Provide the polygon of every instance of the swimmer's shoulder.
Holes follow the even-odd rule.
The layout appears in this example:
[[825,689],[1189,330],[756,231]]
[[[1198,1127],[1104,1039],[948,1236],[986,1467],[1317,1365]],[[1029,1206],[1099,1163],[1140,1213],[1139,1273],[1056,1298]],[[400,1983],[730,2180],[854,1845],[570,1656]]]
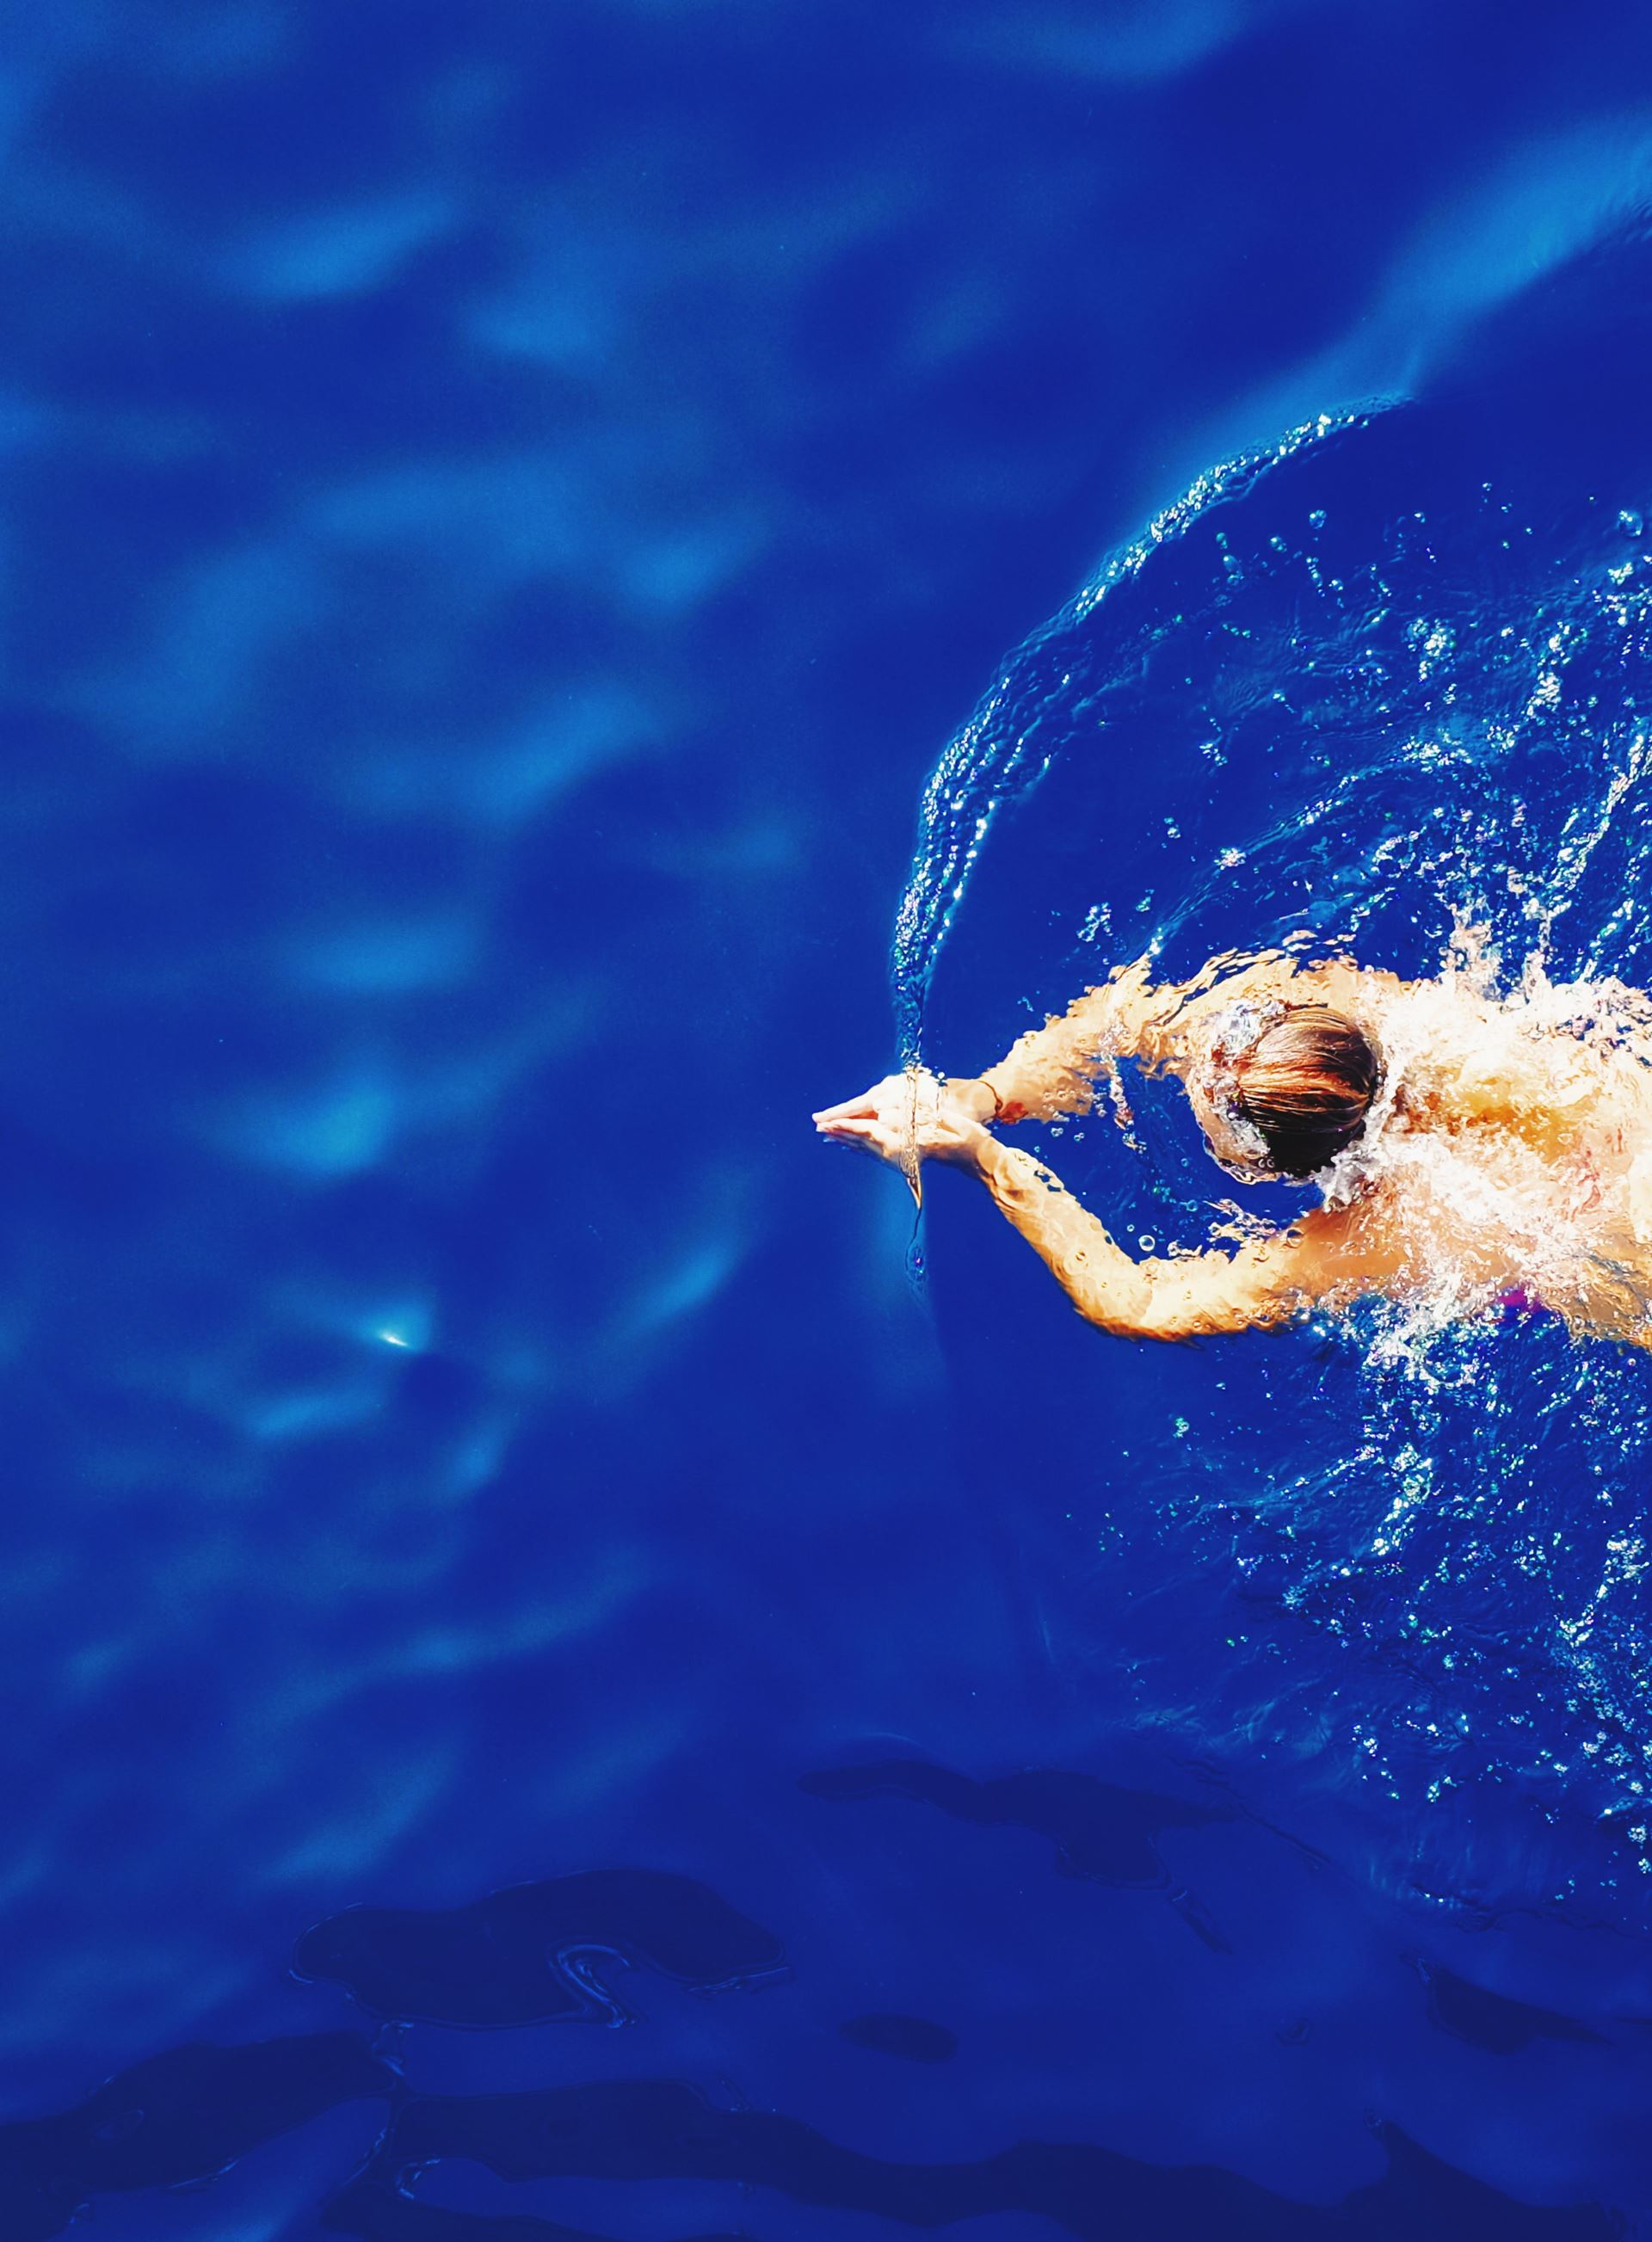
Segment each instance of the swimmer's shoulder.
[[1410,983],[1387,970],[1363,966],[1343,956],[1308,962],[1278,951],[1246,957],[1231,953],[1213,959],[1190,982],[1145,989],[1138,1049],[1144,1059],[1177,1071],[1204,1053],[1211,1040],[1226,1028],[1236,1006],[1280,1000],[1292,1004],[1322,1004],[1341,1012],[1367,1031],[1380,1037],[1386,1017],[1412,992],[1427,984]]
[[1215,959],[1197,981],[1179,990],[1179,1019],[1190,1026],[1219,1016],[1237,1003],[1280,999],[1292,1004],[1323,1004],[1361,1023],[1376,1021],[1393,1002],[1425,984],[1408,982],[1385,970],[1365,966],[1344,956],[1306,962],[1278,951],[1242,962]]
[[1281,960],[1277,986],[1268,990],[1294,1003],[1318,1003],[1340,1012],[1361,1027],[1377,1028],[1391,1009],[1427,984],[1407,980],[1387,970],[1364,965],[1343,955],[1305,963]]

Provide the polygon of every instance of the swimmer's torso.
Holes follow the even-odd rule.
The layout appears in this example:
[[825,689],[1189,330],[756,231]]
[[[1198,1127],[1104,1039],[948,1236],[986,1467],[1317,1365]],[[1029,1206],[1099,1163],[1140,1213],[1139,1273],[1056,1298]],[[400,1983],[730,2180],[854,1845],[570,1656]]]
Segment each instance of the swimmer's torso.
[[1399,1295],[1467,1308],[1512,1292],[1536,1297],[1575,1325],[1646,1340],[1652,1324],[1652,1011],[1640,993],[1605,981],[1554,985],[1541,980],[1506,997],[1465,974],[1415,984],[1338,961],[1299,969],[1278,960],[1220,983],[1187,1012],[1182,1053],[1164,1057],[1179,1072],[1179,1056],[1196,1064],[1204,1021],[1216,1021],[1233,990],[1334,1006],[1363,1030],[1381,1055],[1384,1078],[1364,1136],[1327,1175],[1327,1209],[1372,1274],[1384,1269]]

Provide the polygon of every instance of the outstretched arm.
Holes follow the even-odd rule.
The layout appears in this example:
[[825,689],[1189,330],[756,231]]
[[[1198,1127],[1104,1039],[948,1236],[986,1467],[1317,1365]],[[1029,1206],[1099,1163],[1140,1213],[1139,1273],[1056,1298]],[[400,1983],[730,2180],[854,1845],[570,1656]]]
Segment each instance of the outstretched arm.
[[1340,1211],[1317,1210],[1292,1232],[1256,1239],[1232,1255],[1215,1250],[1175,1258],[1132,1259],[1046,1167],[1019,1148],[1003,1145],[984,1128],[959,1130],[957,1144],[934,1151],[984,1182],[998,1209],[1038,1252],[1085,1319],[1114,1333],[1165,1339],[1185,1339],[1289,1323],[1334,1293],[1345,1299],[1382,1288],[1393,1272],[1385,1257],[1362,1247]]
[[1003,1058],[976,1077],[958,1079],[948,1086],[983,1120],[1047,1119],[1090,1111],[1097,1077],[1116,1057],[1155,1055],[1185,994],[1176,985],[1153,986],[1143,963],[1117,970],[1108,982],[1085,991],[1065,1011],[1020,1037]]
[[979,1076],[941,1079],[917,1067],[886,1078],[864,1093],[814,1116],[823,1133],[875,1150],[901,1165],[916,1192],[923,1118],[939,1099],[976,1122],[1011,1124],[1090,1111],[1097,1078],[1117,1057],[1132,1057],[1150,1069],[1185,1065],[1211,1016],[1238,998],[1279,995],[1345,1006],[1357,1002],[1360,990],[1380,983],[1394,990],[1404,986],[1392,974],[1373,974],[1340,958],[1305,966],[1277,950],[1219,955],[1188,982],[1154,983],[1145,959],[1116,970],[1109,980],[1084,992],[1067,1010],[1020,1037],[1005,1056]]
[[1259,1238],[1231,1254],[1219,1251],[1135,1261],[1046,1166],[1019,1148],[1004,1145],[930,1077],[910,1138],[902,1138],[873,1095],[816,1118],[823,1134],[900,1165],[904,1155],[944,1160],[983,1182],[1000,1211],[1040,1256],[1081,1314],[1101,1328],[1124,1335],[1176,1339],[1283,1325],[1306,1315],[1315,1304],[1390,1290],[1404,1277],[1403,1255],[1358,1206],[1307,1212],[1290,1232]]
[[813,1115],[822,1135],[875,1152],[902,1170],[917,1198],[919,1165],[924,1157],[954,1157],[930,1138],[932,1127],[940,1115],[963,1125],[1004,1124],[1090,1111],[1096,1077],[1117,1057],[1131,1055],[1151,1065],[1175,1058],[1223,960],[1213,961],[1196,980],[1184,984],[1152,984],[1145,961],[1118,970],[1108,982],[1085,992],[1065,1012],[1020,1037],[1005,1057],[980,1077],[942,1078],[918,1066],[885,1078],[858,1096]]
[[1205,1015],[1242,996],[1275,992],[1298,977],[1295,966],[1281,951],[1225,954],[1212,959],[1190,982],[1155,983],[1150,977],[1147,959],[1116,970],[1107,982],[1085,991],[1065,1011],[1021,1036],[1004,1057],[977,1077],[948,1085],[983,1120],[1047,1119],[1091,1110],[1096,1079],[1116,1057],[1134,1057],[1152,1068],[1185,1059]]

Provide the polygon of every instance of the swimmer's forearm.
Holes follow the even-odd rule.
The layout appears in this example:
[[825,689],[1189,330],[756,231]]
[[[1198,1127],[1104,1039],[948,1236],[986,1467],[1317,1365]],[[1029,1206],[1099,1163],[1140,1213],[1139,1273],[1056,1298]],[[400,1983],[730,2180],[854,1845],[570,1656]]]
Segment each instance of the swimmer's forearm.
[[1100,1221],[1080,1205],[1048,1169],[1019,1147],[1004,1145],[984,1131],[966,1164],[985,1185],[998,1209],[1040,1256],[1082,1315],[1104,1328],[1124,1332],[1141,1332],[1151,1326],[1153,1288],[1147,1272],[1116,1244]]
[[1051,1016],[1042,1028],[1027,1031],[977,1080],[996,1103],[996,1111],[977,1117],[1011,1124],[1025,1119],[1051,1119],[1089,1111],[1094,1102],[1096,1079],[1117,1057],[1148,1057],[1179,996],[1179,990],[1151,987],[1141,967],[1132,967],[1085,992],[1062,1015]]
[[1232,1257],[1216,1252],[1135,1262],[1047,1169],[1021,1149],[1003,1144],[983,1129],[975,1131],[950,1158],[981,1178],[1003,1214],[1038,1252],[1085,1319],[1118,1335],[1182,1341],[1252,1327],[1271,1327],[1296,1319],[1343,1273],[1333,1258],[1305,1256],[1292,1238],[1282,1235],[1253,1243]]

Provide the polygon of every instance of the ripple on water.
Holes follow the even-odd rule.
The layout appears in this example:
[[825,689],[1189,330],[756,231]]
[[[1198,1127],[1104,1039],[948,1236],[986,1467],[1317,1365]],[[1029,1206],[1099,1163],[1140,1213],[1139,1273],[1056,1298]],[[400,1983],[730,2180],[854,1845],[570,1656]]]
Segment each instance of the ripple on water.
[[[1214,472],[1014,657],[933,778],[897,939],[897,981],[909,1027],[943,1066],[977,1065],[1116,962],[1146,952],[1172,976],[1219,951],[1297,940],[1414,976],[1474,970],[1544,1020],[1596,1012],[1595,1032],[1638,1054],[1648,1043],[1644,1002],[1613,994],[1610,976],[1642,986],[1652,946],[1652,553],[1642,549],[1652,452],[1622,385],[1602,399],[1583,475],[1569,392],[1596,318],[1564,292],[1460,354],[1447,379],[1415,406],[1310,425],[1268,452]],[[1644,1895],[1652,1757],[1645,1554],[1652,1541],[1652,1362],[1616,1346],[1574,1345],[1558,1326],[1465,1300],[1444,1280],[1437,1298],[1211,1357],[1205,1381],[1132,1352],[1133,1409],[1162,1385],[1171,1437],[1132,1454],[1133,1517],[1121,1522],[1105,1460],[1088,1466],[1104,1544],[1149,1609],[1173,1592],[1226,1652],[1216,1672],[1188,1676],[1128,1613],[1117,1619],[1157,1688],[1238,1762],[1260,1753],[1314,1768],[1314,1782],[1387,1813],[1386,1876],[1481,1905]],[[1132,1080],[1129,1111],[1044,1131],[1041,1150],[1126,1236],[1194,1245],[1209,1233],[1212,1174],[1174,1091]],[[1528,1207],[1535,1285],[1564,1222],[1545,1185]],[[1075,1629],[1102,1623],[1095,1604],[1070,1613]]]

